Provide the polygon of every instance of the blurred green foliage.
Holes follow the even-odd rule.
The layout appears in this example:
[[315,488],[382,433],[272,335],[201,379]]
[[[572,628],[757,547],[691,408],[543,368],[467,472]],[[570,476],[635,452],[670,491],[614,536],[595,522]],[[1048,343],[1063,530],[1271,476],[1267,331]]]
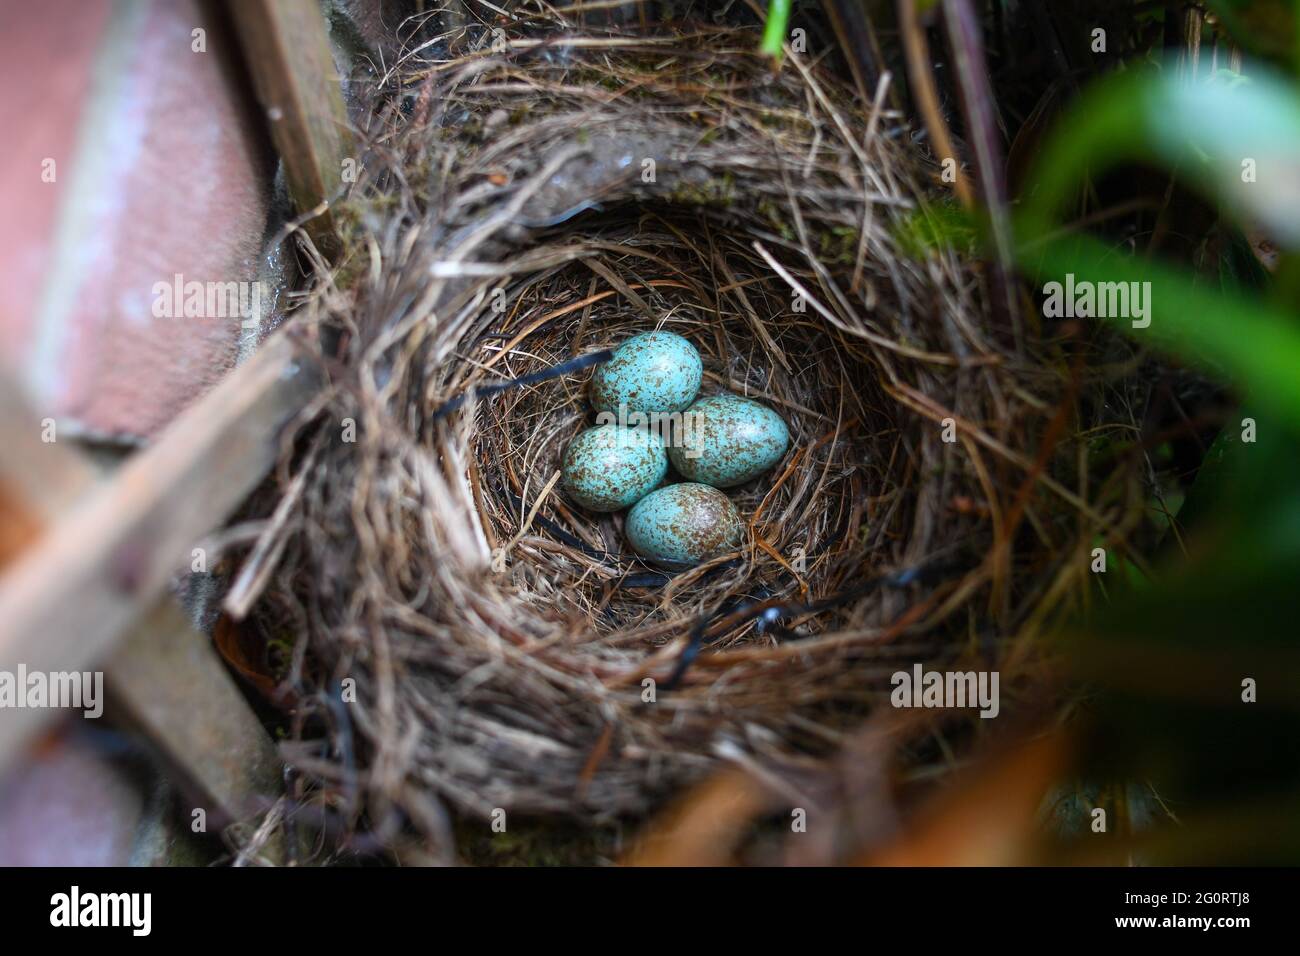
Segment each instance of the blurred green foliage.
[[[1057,121],[1031,175],[1016,224],[1020,266],[1034,280],[1150,283],[1150,325],[1141,328],[1122,315],[1107,320],[1144,345],[1196,367],[1231,389],[1241,403],[1209,450],[1178,516],[1185,545],[1142,586],[1115,590],[1064,637],[1075,675],[1099,691],[1089,702],[1088,774],[1151,782],[1185,827],[1183,843],[1163,846],[1157,861],[1183,861],[1187,846],[1196,846],[1197,862],[1296,861],[1300,850],[1300,625],[1300,312],[1286,282],[1300,238],[1300,93],[1294,80],[1260,64],[1194,81],[1169,64],[1114,73],[1090,86]],[[1124,162],[1165,170],[1209,201],[1234,232],[1213,284],[1177,261],[1160,261],[1059,222],[1059,211],[1077,208],[1083,187]],[[1278,56],[1291,54],[1293,19],[1278,3],[1214,3],[1239,31],[1267,27],[1253,48]],[[1263,230],[1284,253],[1272,288],[1240,237],[1241,229]],[[1253,442],[1246,440],[1246,418],[1254,422]]]
[[1208,0],[1208,6],[1218,15],[1235,39],[1257,55],[1282,60],[1289,60],[1296,50],[1295,11],[1292,0]]

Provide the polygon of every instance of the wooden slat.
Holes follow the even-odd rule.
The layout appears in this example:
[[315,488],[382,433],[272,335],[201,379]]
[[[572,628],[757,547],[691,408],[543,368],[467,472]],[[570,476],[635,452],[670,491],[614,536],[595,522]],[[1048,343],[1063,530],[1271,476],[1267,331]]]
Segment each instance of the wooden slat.
[[169,595],[159,602],[112,653],[104,668],[108,688],[182,781],[182,791],[203,802],[210,830],[250,817],[263,808],[258,802],[278,795],[282,790],[282,763],[267,732],[241,694],[210,641],[193,628],[177,603]]
[[[152,612],[174,573],[190,564],[192,546],[219,525],[262,479],[278,456],[281,429],[300,410],[317,383],[314,367],[300,362],[284,329],[248,361],[173,422],[152,446],[129,458],[116,473],[62,512],[35,544],[10,565],[0,580],[0,670],[15,671],[20,662],[35,671],[79,670],[107,657],[117,641]],[[51,711],[15,709],[0,722],[0,767],[8,760]]]
[[[268,116],[272,138],[282,159],[290,195],[298,209],[305,214],[332,201],[341,189],[343,159],[355,158],[347,115],[318,0],[235,0],[229,6],[259,101]],[[333,221],[328,210],[308,221],[305,227],[319,248],[328,254],[334,248]]]
[[95,474],[90,464],[57,439],[57,431],[48,434],[54,441],[45,441],[45,423],[29,406],[21,388],[9,376],[0,374],[0,568],[6,567],[37,541],[46,525],[94,484]]
[[[275,747],[208,640],[195,630],[170,595],[164,595],[140,625],[116,648],[105,665],[107,686],[183,783],[183,787],[208,813],[210,827],[217,828],[255,814],[262,801],[281,792],[280,765]],[[44,441],[45,428],[14,381],[0,374],[0,523],[30,529],[28,547],[97,483],[98,471],[66,441]],[[276,859],[283,855],[278,841],[264,850]],[[18,555],[0,555],[0,569]]]

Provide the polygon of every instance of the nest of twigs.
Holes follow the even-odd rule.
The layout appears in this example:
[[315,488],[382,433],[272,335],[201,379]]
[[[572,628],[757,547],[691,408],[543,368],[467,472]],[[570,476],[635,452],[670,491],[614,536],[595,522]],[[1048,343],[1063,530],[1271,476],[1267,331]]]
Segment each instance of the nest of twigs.
[[[823,754],[889,696],[891,674],[915,663],[974,658],[996,668],[1003,642],[1062,600],[1058,564],[1041,557],[1069,511],[1071,531],[1089,534],[1077,498],[1047,476],[1031,450],[1066,388],[1060,361],[1024,353],[1006,316],[992,318],[986,281],[949,249],[918,250],[910,239],[938,180],[883,99],[864,105],[836,80],[797,56],[778,73],[754,54],[755,33],[712,28],[683,38],[569,40],[445,62],[401,78],[405,97],[382,99],[360,181],[340,209],[348,232],[340,267],[319,285],[306,310],[332,379],[285,468],[285,496],[274,524],[279,560],[254,617],[265,632],[297,642],[283,677],[296,692],[299,742],[289,755],[350,822],[401,819],[428,833],[441,827],[441,804],[486,817],[495,809],[599,819],[640,812],[723,757]],[[704,394],[729,390],[775,407],[791,426],[792,450],[774,470],[730,493],[749,526],[743,548],[686,572],[668,573],[640,562],[624,541],[621,515],[591,515],[565,499],[556,478],[565,444],[593,420],[585,389],[594,357],[636,332],[661,327],[686,335],[705,359]]]

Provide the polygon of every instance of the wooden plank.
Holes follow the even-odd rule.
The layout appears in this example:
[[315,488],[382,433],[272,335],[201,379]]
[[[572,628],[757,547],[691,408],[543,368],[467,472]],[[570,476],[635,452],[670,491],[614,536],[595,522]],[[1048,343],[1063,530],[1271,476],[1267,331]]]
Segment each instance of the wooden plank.
[[257,96],[268,117],[272,139],[282,159],[290,195],[301,213],[323,210],[306,223],[307,232],[327,256],[335,248],[334,225],[328,207],[342,187],[342,160],[355,157],[349,123],[318,0],[235,0],[229,6]]
[[[192,628],[172,597],[164,594],[140,626],[126,638],[105,666],[108,685],[193,794],[202,799],[215,827],[247,816],[258,797],[280,793],[279,759],[273,744],[206,637]],[[98,472],[87,459],[47,429],[14,381],[0,374],[0,487],[7,489],[0,510],[6,528],[16,522],[33,530],[32,541],[97,483]]]
[[57,432],[49,432],[49,425],[30,410],[19,386],[8,376],[0,375],[0,513],[4,519],[0,524],[0,566],[7,564],[38,538],[41,529],[50,519],[94,484],[95,474],[90,464],[57,440]]
[[[299,360],[286,328],[269,339],[258,353],[173,422],[152,446],[132,456],[115,474],[60,512],[42,536],[7,568],[0,580],[0,670],[16,671],[20,662],[30,671],[80,670],[108,656],[115,643],[153,611],[174,572],[189,566],[193,544],[217,527],[262,479],[278,457],[281,430],[303,406],[318,382],[315,367]],[[0,768],[52,711],[19,709],[7,712],[0,724]]]
[[180,779],[182,791],[206,810],[210,831],[247,818],[266,808],[261,802],[282,793],[281,761],[267,732],[241,694],[209,639],[194,629],[177,603],[169,596],[159,602],[113,652],[105,666],[106,685],[141,730],[145,732]]

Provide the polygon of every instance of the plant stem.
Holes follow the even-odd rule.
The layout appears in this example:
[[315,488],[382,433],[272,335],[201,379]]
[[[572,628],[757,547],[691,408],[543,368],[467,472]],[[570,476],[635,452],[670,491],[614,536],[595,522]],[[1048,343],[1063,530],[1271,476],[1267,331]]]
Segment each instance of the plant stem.
[[760,48],[760,52],[771,57],[779,62],[782,58],[784,41],[786,36],[791,9],[791,0],[770,0]]

